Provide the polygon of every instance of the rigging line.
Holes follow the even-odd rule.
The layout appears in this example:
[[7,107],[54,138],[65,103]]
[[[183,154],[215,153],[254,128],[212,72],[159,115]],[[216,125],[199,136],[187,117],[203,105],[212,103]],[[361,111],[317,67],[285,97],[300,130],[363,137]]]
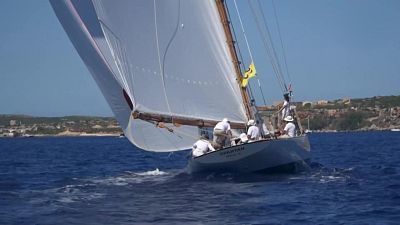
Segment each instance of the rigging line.
[[254,62],[252,54],[248,41],[246,33],[245,34],[243,23],[237,6],[236,0],[234,0],[234,2],[237,14],[238,14],[239,21],[241,26],[242,31],[247,47],[250,57],[252,62]]
[[[283,75],[281,66],[278,59],[271,35],[270,30],[269,30],[265,16],[262,10],[260,11],[263,19],[265,28],[266,28],[269,39],[271,43],[271,45],[272,51],[276,61],[278,70],[279,70],[280,76],[281,76],[284,83],[285,90],[287,91],[287,87],[284,75]],[[261,10],[262,6],[259,0],[257,0],[258,6]]]
[[[261,16],[262,16],[264,24],[265,27],[271,44],[271,48],[276,61],[278,70],[284,82],[284,83],[286,87],[286,82],[284,77],[282,71],[278,58],[276,52],[273,42],[271,34],[267,24],[266,18],[262,10],[260,10]],[[259,9],[261,9],[262,6],[259,0],[257,0],[258,5]]]
[[[236,37],[236,33],[235,29],[230,22],[231,20],[231,18],[229,8],[227,5],[226,1],[224,1],[224,6],[226,10],[227,14],[227,19],[230,19],[227,21],[229,24],[230,29],[231,27],[232,36],[234,37],[232,37],[234,45],[236,45],[237,41],[236,43],[237,38]],[[244,61],[242,53],[239,47],[238,46],[235,48],[240,59],[239,64],[239,68],[240,66],[243,71],[247,70],[246,69],[244,63]]]
[[[244,62],[243,55],[239,47],[236,43],[237,43],[237,37],[236,32],[234,26],[230,23],[230,27],[232,32],[233,38],[235,42],[234,44],[238,46],[235,48],[239,57],[240,57],[241,62]],[[254,95],[252,89],[251,90],[251,85],[249,82],[249,87],[246,91],[250,97],[250,101],[253,100],[255,101]],[[229,8],[227,5],[226,1],[225,0],[224,4],[227,14],[228,19],[229,17],[229,22],[231,19]],[[246,71],[246,66],[244,63],[240,63],[240,68],[241,66],[242,71]]]
[[[128,79],[123,75],[130,75],[129,78],[134,75],[133,74],[129,68],[124,62],[128,62],[126,53],[127,51],[122,48],[120,42],[121,44],[121,42],[117,35],[98,17],[98,20],[100,24],[100,26],[103,32],[106,42],[110,49],[110,51],[119,74],[120,74],[120,79],[117,79],[113,71],[112,73],[116,80],[122,82],[123,89],[124,88],[127,92],[127,93],[131,94],[133,99],[135,99],[135,95],[133,89],[131,89],[128,83]],[[112,40],[110,39],[109,35],[115,39],[115,41],[116,49],[114,49],[112,44],[111,43]],[[133,78],[129,79],[132,84],[133,84]],[[110,66],[110,71],[112,71],[111,67]],[[120,58],[120,56],[122,58],[122,62]]]
[[[250,97],[250,105],[256,105],[256,98],[255,98],[251,82],[248,82],[248,88],[246,88],[246,91]],[[236,48],[240,57],[241,62],[242,62],[244,62],[243,55],[240,49],[239,45],[237,45],[237,48]],[[237,40],[237,38],[235,30],[233,25],[231,24],[230,26],[232,30],[233,35],[235,40]],[[246,41],[248,48],[249,54],[251,57],[252,64],[254,62],[252,58],[252,57],[248,42],[246,37]],[[225,7],[229,18],[231,18],[229,9],[227,5],[226,4],[228,3],[225,3]],[[245,64],[243,63],[241,65],[243,71],[246,71],[247,69]],[[242,31],[244,34],[245,35],[243,27],[242,26]],[[258,77],[256,77],[258,81],[259,81]],[[240,14],[238,14],[239,16],[240,18]]]
[[274,0],[272,0],[272,4],[274,12],[276,24],[277,24],[277,28],[280,41],[283,55],[284,63],[289,80],[289,83],[292,83],[292,80],[288,69],[286,56],[281,33],[280,28],[279,22],[278,19],[275,5]]
[[[103,3],[99,1],[93,1],[93,4],[99,24],[105,38],[107,44],[109,48],[120,77],[120,79],[117,79],[117,77],[112,71],[112,73],[116,80],[122,82],[122,86],[129,92],[129,87],[125,81],[124,82],[124,78],[123,74],[124,74],[122,66],[118,56],[120,55],[118,51],[119,47],[118,38],[114,33],[102,20],[100,15],[105,15],[104,10]],[[117,41],[113,41],[108,35],[109,32],[111,35]],[[113,48],[113,44],[111,43],[112,40],[115,45],[116,49]]]
[[251,95],[251,100],[253,100],[249,103],[252,105],[256,104],[255,103],[255,98],[253,92],[252,87],[250,83],[248,83],[249,91]]
[[[174,143],[166,133],[160,132],[161,134],[162,135],[168,140],[170,144],[174,146],[175,149],[179,149],[179,147],[175,141]],[[183,138],[175,133],[173,134],[177,135],[181,140]]]
[[169,103],[166,91],[166,88],[165,83],[163,70],[161,62],[160,50],[158,33],[157,22],[157,15],[156,0],[153,0],[154,10],[154,23],[155,27],[156,43],[158,58],[160,69],[160,75],[162,80],[163,86],[164,96],[169,113],[171,113],[171,109]]
[[[97,43],[94,39],[90,33],[88,29],[82,20],[81,16],[78,13],[74,5],[69,1],[70,2],[66,2],[67,7],[70,9],[73,15],[78,21],[85,35],[88,39],[91,44],[94,48],[97,53],[101,58],[101,59],[104,63],[113,77],[118,81],[115,76],[111,66],[109,62],[106,59],[103,52],[102,52]],[[98,21],[101,22],[100,18],[97,16]],[[102,11],[102,8],[100,4],[100,11]],[[102,27],[103,34],[105,34],[105,33]],[[99,79],[95,78],[96,81]],[[96,5],[97,4],[93,5],[96,6]],[[107,43],[108,45],[110,44],[108,43]]]
[[122,73],[121,75],[121,79],[125,86],[127,91],[129,91],[130,94],[132,91],[130,88],[128,83],[129,73],[126,62],[127,63],[128,61],[126,56],[126,52],[122,46],[117,36],[115,36],[116,40],[115,42],[116,44],[116,52],[117,52],[119,67],[120,65]]
[[[179,148],[176,143],[173,142],[168,135],[160,130],[158,130],[161,135],[165,137],[170,144],[174,146],[175,149],[179,149]],[[173,131],[171,133],[170,129],[172,130],[172,129],[168,127],[166,126],[163,127],[168,130],[171,134],[172,133],[177,136],[181,139],[183,138],[174,132]],[[159,127],[157,122],[149,121],[145,121],[152,124],[156,126],[156,128],[158,128],[162,129],[163,128]]]
[[[226,21],[227,25],[230,30],[232,41],[233,48],[236,54],[236,59],[231,58],[231,60],[236,60],[238,61],[236,63],[239,68],[239,72],[241,77],[243,77],[243,75],[242,71],[246,71],[245,64],[244,66],[243,60],[243,56],[238,45],[237,44],[236,40],[237,40],[235,28],[230,21],[231,21],[231,17],[230,13],[229,8],[226,1],[221,1],[222,4],[224,8],[224,10],[226,14]],[[245,89],[244,92],[246,93],[248,102],[250,102],[251,94],[250,92],[249,94],[249,89]],[[241,82],[236,79],[237,80],[237,84],[239,87],[239,89],[243,89],[242,88],[241,86],[240,88]],[[251,114],[251,110],[249,106],[249,115]],[[247,108],[246,104],[241,104],[246,108]],[[231,62],[235,64],[235,62],[233,61]]]
[[[118,37],[110,28],[100,17],[99,15],[105,15],[103,3],[99,1],[94,1],[93,3],[100,26],[102,30],[107,43],[110,48],[113,57],[114,57],[113,52],[114,50],[110,44],[109,39],[108,41],[108,36],[104,29],[108,30],[113,37],[115,38],[117,47],[121,50],[123,54],[119,53],[121,56],[124,62],[130,62],[127,59],[127,52],[125,48],[120,46],[121,41]],[[128,79],[129,77],[129,81],[132,85],[134,82],[133,75],[132,71],[129,66],[128,66],[124,63],[126,72],[127,78],[123,76],[121,76],[122,81],[125,85],[124,89],[128,92],[127,93],[131,94],[133,99],[135,99],[135,94],[128,84]],[[118,70],[119,72],[118,64],[116,65]],[[116,63],[116,60],[114,59],[114,63]],[[113,71],[112,74],[114,74]]]
[[[179,137],[182,138],[182,137],[178,135],[178,133],[182,135],[183,136],[184,136],[194,139],[198,139],[199,137],[194,136],[179,130],[175,130],[177,129],[173,130],[173,133]],[[170,129],[172,129],[171,127]]]
[[260,24],[259,17],[258,13],[256,11],[254,6],[250,0],[249,1],[251,10],[255,16],[255,20],[257,25],[258,31],[259,29],[260,34],[262,34],[262,38],[263,44],[265,48],[271,63],[274,74],[276,77],[279,85],[282,90],[283,88],[283,86],[282,81],[279,76],[279,71],[277,70],[277,66],[274,58],[272,54],[271,55],[271,51],[267,37],[267,36],[262,28]]
[[[248,88],[246,88],[246,92],[247,92],[250,99],[250,105],[254,104],[252,102],[254,101],[255,103],[255,99],[252,88],[251,89],[251,84],[249,81],[248,86]],[[243,55],[241,51],[241,50],[238,45],[237,45],[236,49],[240,58],[241,62],[244,62]],[[235,42],[237,39],[236,32],[233,25],[231,23],[230,25],[233,35]],[[225,6],[227,13],[229,19],[231,20],[230,12],[226,2],[225,1]],[[246,71],[246,65],[243,63],[241,63],[240,66],[242,69],[242,71]]]
[[[121,52],[120,53],[122,60],[124,74],[127,76],[123,78],[125,83],[126,83],[126,86],[129,87],[129,83],[133,84],[133,80],[131,78],[131,71],[128,64],[129,63],[126,51],[124,47],[119,44],[118,46],[119,46]],[[133,96],[133,90],[129,88],[128,89],[129,93],[132,93]]]
[[270,53],[270,47],[267,41],[266,35],[263,33],[265,32],[262,28],[259,21],[259,16],[257,16],[258,14],[255,9],[255,8],[251,2],[250,0],[249,0],[250,6],[252,11],[255,16],[255,18],[258,30],[259,30],[260,34],[262,34],[262,40],[265,48],[266,48],[268,56],[269,56],[274,71],[276,75],[277,73],[276,66],[274,60],[274,59]]
[[[237,45],[236,49],[240,58],[240,59],[242,63],[240,65],[243,71],[246,71],[246,66],[244,62],[243,53],[242,55],[241,48],[236,44],[237,42],[237,38],[236,31],[233,25],[231,23],[230,25],[233,35],[235,41],[235,45]],[[252,91],[250,83],[248,84],[250,88],[246,89],[246,90],[250,97],[250,100],[253,100],[254,98],[253,91]],[[231,20],[230,12],[226,2],[225,1],[225,6],[227,13],[229,19]]]
[[[263,35],[263,39],[268,55],[270,58],[277,80],[280,85],[281,90],[282,94],[287,89],[285,81],[281,71],[280,68],[279,62],[274,50],[273,42],[268,28],[265,18],[262,11],[256,14],[256,19],[257,25]],[[264,19],[264,30],[261,24],[262,24],[259,19],[262,15]],[[252,3],[252,8],[254,12],[254,6]],[[262,7],[259,4],[258,8]]]
[[284,92],[284,86],[279,76],[273,56],[272,56],[270,51],[270,47],[267,41],[266,35],[264,33],[262,28],[260,24],[259,17],[258,17],[253,4],[252,4],[250,0],[248,0],[249,4],[252,11],[255,16],[255,19],[257,27],[262,37],[261,39],[271,63],[274,74],[277,79],[278,86],[279,86],[282,92]]
[[260,81],[257,79],[260,91],[261,91],[262,99],[263,97],[263,102],[265,106],[267,105],[264,95],[263,91],[261,87]]
[[[238,9],[238,8],[236,0],[234,0],[234,2],[236,10],[240,23],[243,35],[245,39],[245,40],[248,50],[251,60],[252,63],[254,63],[254,61],[250,47],[248,41],[247,36],[245,32],[243,24],[240,13]],[[266,106],[266,103],[264,95],[262,90],[261,87],[260,81],[258,77],[256,75],[256,77],[259,87],[263,100],[263,101]]]
[[[174,129],[169,126],[165,125],[165,123],[164,122],[164,127],[160,127],[158,126],[158,122],[152,121],[143,120],[154,125],[160,129],[166,128],[164,129],[166,129],[171,133],[172,133],[180,138],[182,138],[183,135],[184,136],[194,139],[198,139],[198,137],[196,136],[194,136],[184,132],[177,129]],[[181,134],[182,136],[180,136]]]
[[[127,60],[128,62],[127,69],[129,77],[128,76],[130,84],[132,84],[132,87],[135,86],[134,75],[134,73],[132,69],[132,64]],[[127,53],[128,52],[124,46],[123,50],[124,54],[124,58],[126,59],[128,58]],[[131,89],[130,92],[132,93],[132,97],[135,101],[135,94],[134,89]]]

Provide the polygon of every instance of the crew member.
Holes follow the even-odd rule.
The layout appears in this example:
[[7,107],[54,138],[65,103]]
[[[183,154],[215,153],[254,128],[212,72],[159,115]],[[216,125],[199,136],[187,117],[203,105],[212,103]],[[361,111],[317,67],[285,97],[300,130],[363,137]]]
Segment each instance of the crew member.
[[197,157],[202,155],[210,151],[215,151],[215,150],[211,144],[208,140],[208,136],[206,134],[202,134],[200,138],[197,142],[193,144],[192,151],[192,155],[193,157]]
[[278,111],[278,113],[281,112],[281,119],[283,119],[287,117],[288,115],[289,117],[290,107],[290,102],[289,93],[286,93],[282,96],[284,96],[284,101],[282,106]]
[[286,121],[286,124],[282,132],[283,132],[283,136],[282,134],[281,138],[290,138],[295,136],[295,132],[296,128],[295,124],[293,123],[294,119],[293,120],[292,116],[288,116],[284,118],[284,121]]
[[225,146],[225,142],[227,138],[230,139],[232,135],[231,131],[230,122],[227,118],[224,118],[222,121],[217,123],[213,130],[213,141],[215,145],[216,148],[222,148]]
[[249,120],[247,124],[249,126],[247,134],[247,136],[250,142],[258,140],[260,135],[259,129],[256,125],[256,122],[253,120]]

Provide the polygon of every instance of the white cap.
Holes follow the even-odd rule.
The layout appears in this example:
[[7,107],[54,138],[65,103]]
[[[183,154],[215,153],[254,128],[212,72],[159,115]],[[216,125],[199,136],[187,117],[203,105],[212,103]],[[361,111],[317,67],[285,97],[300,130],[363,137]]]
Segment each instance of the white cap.
[[292,115],[291,117],[290,115],[286,117],[285,116],[284,121],[291,122],[293,121]]
[[255,121],[251,119],[251,120],[248,121],[247,125],[250,126],[255,125]]
[[221,121],[226,122],[230,123],[230,122],[227,118],[223,118],[223,120]]

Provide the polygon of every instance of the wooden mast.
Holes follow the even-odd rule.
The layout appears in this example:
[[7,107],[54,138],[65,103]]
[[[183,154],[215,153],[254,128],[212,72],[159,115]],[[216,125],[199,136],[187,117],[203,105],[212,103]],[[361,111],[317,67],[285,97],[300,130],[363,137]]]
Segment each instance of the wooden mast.
[[220,17],[224,30],[227,40],[227,44],[228,44],[231,56],[232,57],[235,69],[236,77],[237,82],[239,86],[243,102],[245,107],[246,113],[248,119],[252,119],[253,117],[251,110],[250,105],[249,97],[245,87],[241,87],[242,77],[238,58],[234,44],[234,42],[231,31],[229,27],[229,21],[228,21],[224,5],[224,0],[215,0],[218,10]]

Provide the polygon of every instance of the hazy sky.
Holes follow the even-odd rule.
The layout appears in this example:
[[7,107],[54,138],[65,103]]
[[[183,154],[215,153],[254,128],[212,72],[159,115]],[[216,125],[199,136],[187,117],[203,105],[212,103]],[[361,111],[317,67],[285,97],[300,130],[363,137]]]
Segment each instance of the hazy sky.
[[[276,9],[288,66],[296,100],[308,100],[368,97],[379,95],[400,95],[400,0],[275,0]],[[26,114],[38,116],[83,115],[113,115],[95,83],[73,47],[55,15],[48,1],[42,0],[1,0],[0,5],[0,114]],[[269,64],[262,46],[257,42],[255,21],[244,20],[255,58],[256,66],[268,104],[281,99],[275,76],[271,73]],[[277,33],[270,1],[261,1],[266,8],[265,12],[272,33]],[[238,0],[244,17],[252,18],[246,1]],[[278,41],[275,46],[281,56],[280,44]],[[261,103],[260,98],[256,99]]]

